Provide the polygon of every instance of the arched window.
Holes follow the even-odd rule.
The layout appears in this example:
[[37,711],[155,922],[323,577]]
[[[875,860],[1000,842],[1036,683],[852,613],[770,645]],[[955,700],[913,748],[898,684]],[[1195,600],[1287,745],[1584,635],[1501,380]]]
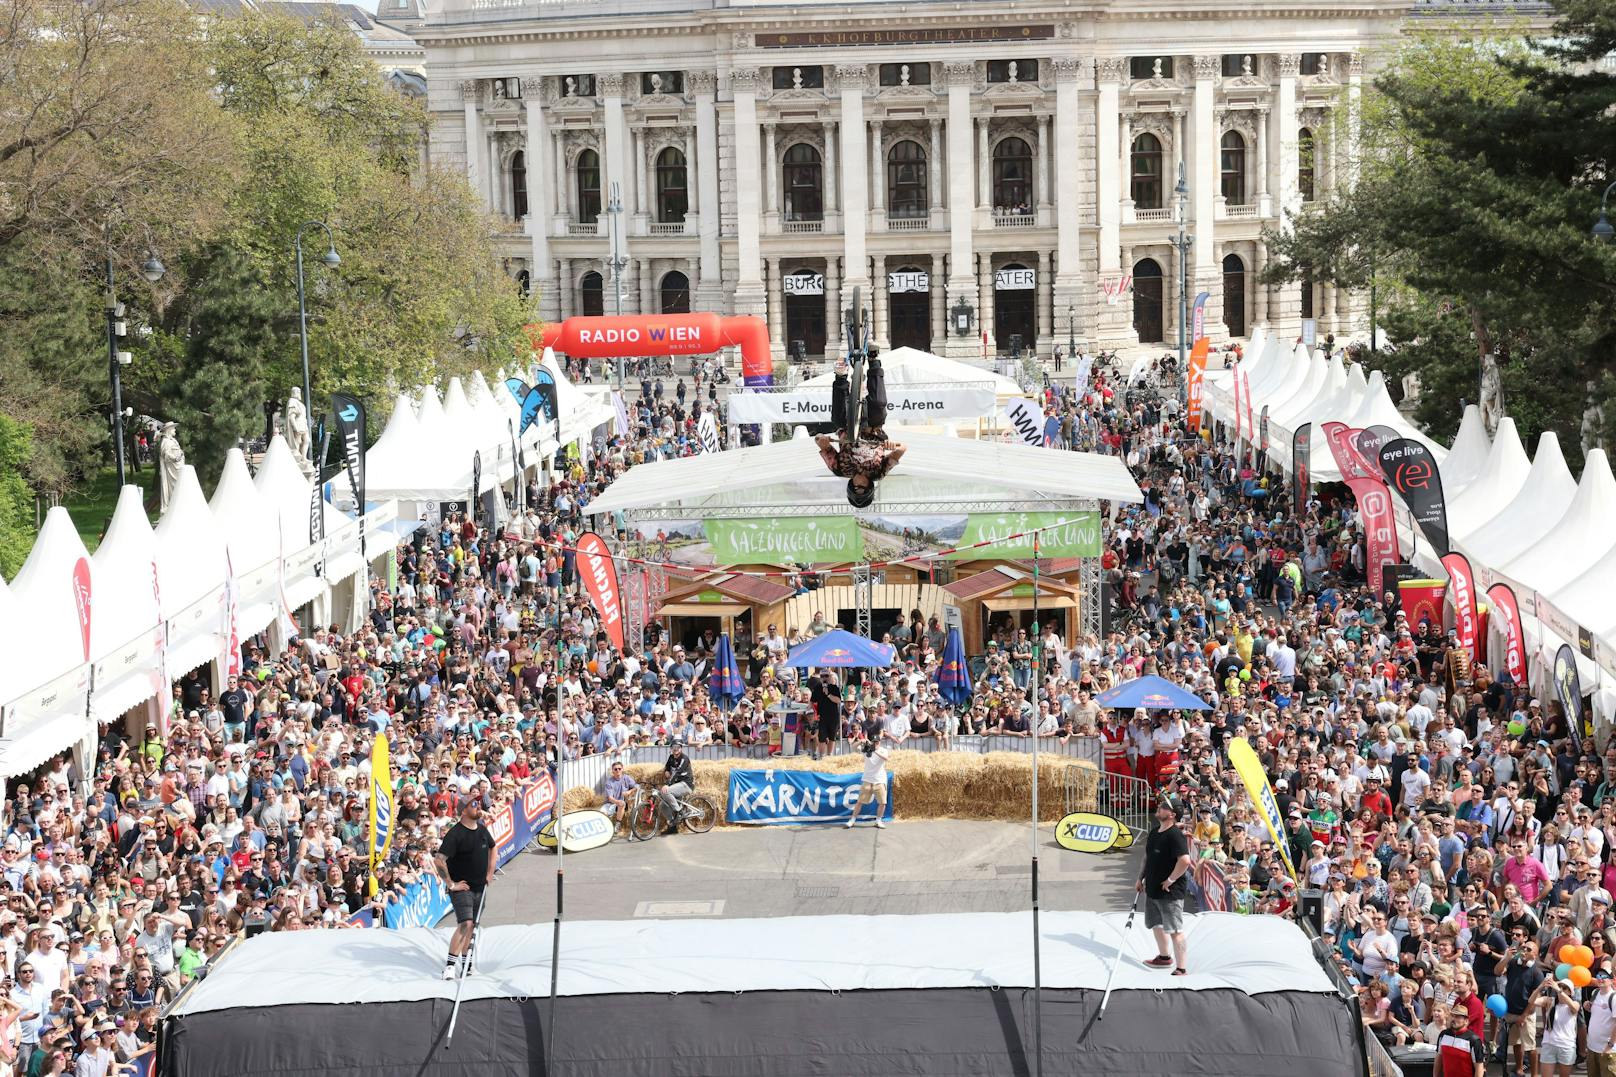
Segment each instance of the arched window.
[[1146,258],[1136,263],[1132,270],[1134,303],[1133,326],[1141,343],[1158,343],[1164,340],[1163,303],[1164,299],[1163,276],[1161,266],[1154,259]]
[[513,218],[520,220],[528,215],[528,201],[527,180],[525,164],[525,153],[519,150],[512,155],[510,163],[511,202]]
[[578,223],[593,223],[597,221],[601,211],[601,180],[599,154],[591,149],[586,149],[579,154],[576,164],[577,208]]
[[888,216],[896,218],[920,218],[928,215],[927,164],[926,153],[919,143],[911,140],[897,142],[889,151],[887,165],[888,187]]
[[659,223],[676,223],[684,221],[688,208],[686,163],[684,153],[672,146],[662,150],[656,157],[656,197],[657,219]]
[[1137,209],[1162,209],[1163,187],[1163,151],[1161,142],[1154,134],[1144,133],[1134,138],[1131,156],[1131,197]]
[[1238,255],[1230,253],[1223,260],[1223,319],[1229,335],[1233,337],[1242,337],[1246,335],[1245,265]]
[[1298,134],[1298,167],[1297,182],[1302,201],[1313,201],[1315,197],[1315,134],[1308,128],[1301,128]]
[[787,149],[783,162],[783,182],[786,219],[792,221],[817,221],[823,219],[823,196],[821,155],[813,145],[806,143],[796,143]]
[[1018,137],[1010,137],[1001,140],[992,150],[992,184],[993,204],[996,211],[1002,213],[1030,213],[1033,205],[1033,187],[1032,180],[1033,158],[1029,143]]
[[1222,136],[1220,147],[1221,153],[1221,193],[1227,205],[1244,205],[1246,201],[1246,145],[1242,134],[1230,130]]
[[690,287],[688,278],[683,272],[671,271],[662,278],[659,290],[660,312],[664,314],[681,314],[690,312]]
[[524,269],[517,273],[518,294],[520,298],[527,299],[531,293],[531,275],[528,270]]
[[604,312],[604,291],[602,275],[596,271],[590,271],[582,277],[579,284],[580,314],[584,316],[601,316]]

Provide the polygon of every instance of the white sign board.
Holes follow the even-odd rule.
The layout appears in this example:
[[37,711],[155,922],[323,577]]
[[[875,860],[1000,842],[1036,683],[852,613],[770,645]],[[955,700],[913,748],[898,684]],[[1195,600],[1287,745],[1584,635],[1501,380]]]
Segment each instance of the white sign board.
[[[931,388],[909,388],[888,386],[888,419],[898,423],[925,422],[934,419],[979,418],[993,414],[996,397],[990,382],[977,385]],[[728,395],[728,421],[732,423],[763,423],[770,422],[800,424],[831,423],[831,389],[827,387],[780,393],[737,391]]]
[[785,276],[782,281],[784,295],[820,296],[824,295],[824,277],[822,273],[801,272]]
[[1315,347],[1317,340],[1317,321],[1313,319],[1302,319],[1301,324],[1301,339],[1303,344],[1310,348]]
[[1029,268],[1006,268],[995,271],[995,290],[1030,290],[1036,287],[1036,270]]
[[1017,398],[1009,402],[1005,407],[1005,412],[1010,424],[1013,439],[1034,447],[1043,447],[1044,417],[1042,408],[1036,401],[1026,398]]
[[926,293],[930,287],[929,274],[924,271],[899,271],[889,273],[889,294]]

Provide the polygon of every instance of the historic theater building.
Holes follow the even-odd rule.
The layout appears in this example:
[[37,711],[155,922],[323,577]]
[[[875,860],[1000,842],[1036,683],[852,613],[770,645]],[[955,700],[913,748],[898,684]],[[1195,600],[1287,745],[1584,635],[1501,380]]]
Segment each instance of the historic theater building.
[[497,240],[512,274],[537,291],[546,318],[616,311],[632,313],[701,309],[766,315],[778,354],[798,341],[811,357],[834,345],[851,288],[860,287],[879,343],[965,357],[1022,346],[1047,350],[1072,338],[1092,346],[1176,341],[1180,267],[1176,244],[1180,207],[1190,237],[1187,295],[1209,292],[1206,318],[1212,338],[1242,337],[1264,322],[1291,334],[1312,318],[1320,338],[1361,325],[1358,298],[1321,284],[1261,285],[1265,230],[1349,181],[1365,60],[1395,39],[1410,5],[1379,0],[1285,3],[1268,0],[1003,0],[997,3],[698,0],[449,0],[427,10],[416,32],[426,50],[434,161],[461,163],[503,227]]

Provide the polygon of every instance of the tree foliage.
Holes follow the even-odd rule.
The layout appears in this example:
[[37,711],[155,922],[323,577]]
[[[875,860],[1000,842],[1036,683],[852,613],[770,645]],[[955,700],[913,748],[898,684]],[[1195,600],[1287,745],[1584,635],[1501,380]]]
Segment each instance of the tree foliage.
[[[1616,251],[1589,236],[1616,147],[1616,78],[1586,61],[1607,51],[1616,32],[1616,6],[1585,0],[1559,0],[1555,41],[1530,47],[1492,39],[1415,41],[1393,58],[1365,98],[1357,186],[1295,217],[1272,239],[1276,255],[1266,279],[1294,279],[1310,269],[1317,278],[1360,288],[1372,274],[1393,292],[1387,323],[1405,354],[1394,362],[1403,369],[1417,365],[1425,387],[1440,396],[1421,404],[1427,416],[1456,415],[1458,399],[1476,399],[1476,370],[1484,351],[1500,362],[1506,405],[1528,439],[1549,428],[1560,432],[1569,457],[1580,458],[1578,431],[1589,405],[1611,398],[1611,353],[1616,344]],[[1453,424],[1449,418],[1433,423],[1438,431]]]

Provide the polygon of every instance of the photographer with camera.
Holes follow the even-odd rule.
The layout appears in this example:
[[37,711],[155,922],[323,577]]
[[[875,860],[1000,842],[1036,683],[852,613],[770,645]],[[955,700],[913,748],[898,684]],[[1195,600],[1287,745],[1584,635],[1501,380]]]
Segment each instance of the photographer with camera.
[[885,828],[884,815],[886,806],[887,762],[892,751],[911,735],[907,723],[900,715],[885,714],[870,720],[871,727],[879,722],[879,729],[867,728],[863,749],[866,759],[859,796],[845,827],[850,829],[854,826],[865,803],[873,799],[876,803],[875,824],[878,828]]

